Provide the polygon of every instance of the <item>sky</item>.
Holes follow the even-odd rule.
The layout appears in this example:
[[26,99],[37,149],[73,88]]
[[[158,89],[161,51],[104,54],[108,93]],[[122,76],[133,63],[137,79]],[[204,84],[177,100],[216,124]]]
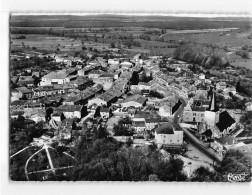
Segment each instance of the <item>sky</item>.
[[251,15],[252,11],[252,0],[140,0],[88,0],[90,1],[82,0],[42,0],[44,1],[24,0],[20,1],[14,0],[2,0],[1,4],[2,11],[11,12],[26,13],[33,12],[60,13],[64,12],[79,13],[87,12],[92,13],[129,13],[127,14],[136,13],[145,13],[151,14],[155,13],[170,14],[178,14],[187,15],[188,13],[193,14],[196,16],[202,16],[202,14],[220,14],[230,16],[246,16]]

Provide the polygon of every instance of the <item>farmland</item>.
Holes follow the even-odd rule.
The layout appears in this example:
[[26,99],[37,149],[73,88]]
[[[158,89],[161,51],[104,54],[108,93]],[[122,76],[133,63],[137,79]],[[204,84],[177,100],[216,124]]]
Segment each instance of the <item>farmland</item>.
[[[82,51],[83,47],[90,49],[105,50],[111,48],[111,43],[123,50],[130,53],[144,53],[150,55],[163,55],[168,57],[172,56],[175,49],[182,43],[186,43],[207,44],[212,47],[219,47],[218,52],[226,54],[224,47],[234,50],[238,50],[245,45],[252,47],[251,39],[247,38],[252,35],[251,26],[251,22],[249,19],[235,18],[217,18],[213,19],[203,18],[157,17],[145,17],[101,15],[94,16],[45,16],[41,17],[37,16],[12,16],[10,21],[11,37],[11,50],[32,48],[38,51],[53,52],[71,52]],[[243,59],[235,54],[228,57],[233,64],[232,65],[250,68],[252,62],[251,59]],[[27,39],[14,39],[19,35],[25,35]]]

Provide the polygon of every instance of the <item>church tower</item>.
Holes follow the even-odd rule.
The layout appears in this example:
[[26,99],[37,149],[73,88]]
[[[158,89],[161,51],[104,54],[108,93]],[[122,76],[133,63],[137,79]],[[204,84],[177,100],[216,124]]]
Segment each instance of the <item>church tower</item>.
[[218,133],[215,124],[216,126],[216,124],[219,120],[219,110],[216,104],[216,100],[215,93],[214,91],[212,94],[210,103],[208,108],[205,112],[205,120],[207,127],[208,130],[209,128],[212,132],[213,137],[218,137]]

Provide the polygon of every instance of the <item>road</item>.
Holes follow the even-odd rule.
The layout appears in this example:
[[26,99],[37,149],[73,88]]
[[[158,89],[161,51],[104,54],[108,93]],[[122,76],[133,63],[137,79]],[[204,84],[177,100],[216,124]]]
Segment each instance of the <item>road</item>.
[[214,160],[218,162],[219,162],[223,159],[222,158],[209,149],[202,145],[202,143],[190,132],[186,129],[180,126],[180,120],[183,113],[185,106],[186,108],[187,102],[183,97],[179,97],[179,99],[182,103],[179,108],[174,115],[174,123],[175,127],[182,130],[192,143],[193,144],[205,154]]

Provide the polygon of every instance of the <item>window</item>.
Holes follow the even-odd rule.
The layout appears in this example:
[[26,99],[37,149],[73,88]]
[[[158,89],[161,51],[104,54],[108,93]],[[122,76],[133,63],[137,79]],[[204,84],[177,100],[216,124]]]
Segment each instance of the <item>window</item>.
[[196,116],[196,113],[193,113],[193,116]]
[[204,114],[201,114],[201,117],[204,117]]

